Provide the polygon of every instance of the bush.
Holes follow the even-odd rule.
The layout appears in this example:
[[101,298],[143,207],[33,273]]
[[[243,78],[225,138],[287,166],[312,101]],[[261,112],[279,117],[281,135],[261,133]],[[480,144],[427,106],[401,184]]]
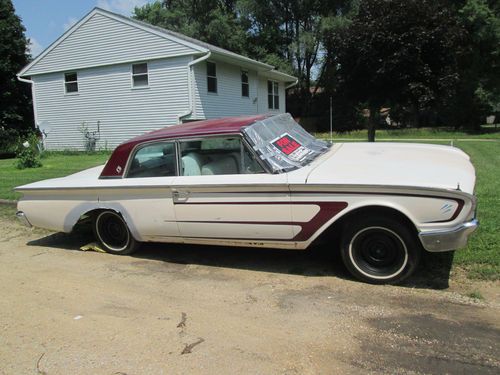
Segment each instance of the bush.
[[20,141],[19,133],[15,130],[6,128],[0,126],[0,157],[6,155],[13,157],[15,156],[17,147]]
[[40,158],[39,140],[37,134],[32,133],[27,136],[25,141],[18,146],[17,156],[18,160],[16,167],[19,169],[32,168],[41,167],[42,165]]

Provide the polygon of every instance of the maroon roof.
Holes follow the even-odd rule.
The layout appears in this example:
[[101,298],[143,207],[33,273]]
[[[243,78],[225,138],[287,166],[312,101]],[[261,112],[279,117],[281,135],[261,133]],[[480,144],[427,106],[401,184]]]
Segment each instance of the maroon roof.
[[210,120],[198,121],[177,125],[171,126],[147,133],[131,139],[118,146],[113,153],[104,168],[100,176],[102,178],[106,178],[121,177],[130,153],[134,147],[138,144],[155,140],[189,137],[194,136],[201,136],[223,134],[231,134],[240,133],[242,128],[262,119],[269,117],[269,115],[256,115],[252,116],[248,116],[230,117]]

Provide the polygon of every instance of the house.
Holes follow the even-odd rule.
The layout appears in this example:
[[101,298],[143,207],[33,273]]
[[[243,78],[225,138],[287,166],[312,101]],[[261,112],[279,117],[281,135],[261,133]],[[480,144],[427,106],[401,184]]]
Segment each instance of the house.
[[285,90],[298,82],[295,77],[275,70],[272,66],[180,34],[98,8],[94,9],[78,22],[17,74],[21,81],[31,83],[36,124],[47,133],[46,144],[47,149],[83,149],[85,145],[84,129],[97,139],[97,148],[113,148],[125,140],[146,132],[182,122],[230,116],[269,113],[280,113],[285,111]]

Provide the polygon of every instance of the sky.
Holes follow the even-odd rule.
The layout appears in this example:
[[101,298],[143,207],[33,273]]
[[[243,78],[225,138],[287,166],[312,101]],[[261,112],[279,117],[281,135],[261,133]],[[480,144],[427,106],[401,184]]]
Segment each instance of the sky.
[[36,57],[40,53],[59,37],[73,25],[91,11],[95,6],[117,13],[127,16],[132,14],[134,7],[138,6],[142,6],[149,2],[153,2],[153,0],[12,0],[16,13],[20,18],[26,30],[26,36],[31,40],[30,49],[32,57]]

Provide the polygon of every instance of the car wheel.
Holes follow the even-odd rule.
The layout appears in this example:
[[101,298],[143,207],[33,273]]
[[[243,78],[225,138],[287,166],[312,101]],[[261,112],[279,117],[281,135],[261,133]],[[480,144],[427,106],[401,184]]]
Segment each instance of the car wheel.
[[121,215],[113,211],[102,211],[95,216],[93,228],[96,239],[100,242],[106,252],[114,254],[130,254],[137,250],[139,243],[134,239]]
[[411,275],[416,268],[420,260],[421,248],[416,237],[408,227],[395,219],[369,217],[360,221],[348,223],[342,237],[341,246],[341,252],[344,263],[352,275],[365,282],[376,284],[393,284],[401,281]]

